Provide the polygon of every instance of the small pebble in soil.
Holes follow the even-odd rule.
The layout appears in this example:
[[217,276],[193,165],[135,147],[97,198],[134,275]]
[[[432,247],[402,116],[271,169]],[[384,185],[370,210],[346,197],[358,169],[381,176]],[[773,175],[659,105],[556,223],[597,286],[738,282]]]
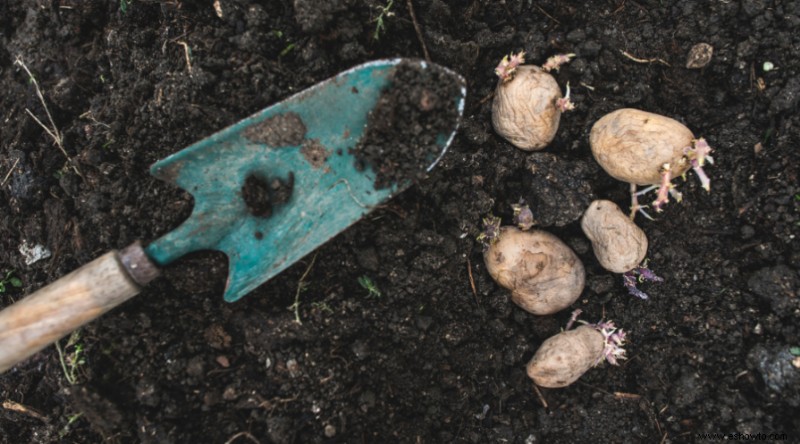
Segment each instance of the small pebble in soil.
[[289,359],[286,363],[286,367],[289,372],[291,377],[293,378],[299,375],[300,371],[300,367],[298,363],[295,359]]
[[800,370],[793,365],[796,357],[791,354],[789,345],[769,345],[757,344],[750,352],[747,357],[748,366],[757,371],[766,387],[773,397],[779,397],[782,401],[794,407],[800,407]]
[[235,387],[233,386],[229,386],[224,389],[222,396],[223,400],[230,401],[235,400],[238,396],[238,394]]
[[23,240],[22,244],[19,247],[19,251],[22,255],[26,265],[31,265],[41,260],[46,259],[51,257],[51,253],[49,249],[39,244],[32,245],[28,244],[27,240]]
[[230,367],[230,363],[229,359],[225,356],[221,355],[216,358],[216,362],[223,368],[228,368]]

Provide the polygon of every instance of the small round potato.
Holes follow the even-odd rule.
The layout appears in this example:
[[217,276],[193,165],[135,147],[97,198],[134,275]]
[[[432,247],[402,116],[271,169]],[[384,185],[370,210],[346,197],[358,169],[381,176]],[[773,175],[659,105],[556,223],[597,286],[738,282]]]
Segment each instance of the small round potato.
[[597,363],[603,354],[605,342],[602,334],[592,327],[584,325],[558,334],[545,340],[527,365],[527,373],[537,386],[549,388],[558,388],[570,385]]
[[554,77],[537,66],[523,65],[516,68],[513,79],[507,81],[499,80],[494,96],[492,108],[492,121],[496,132],[518,148],[528,151],[540,150],[546,147],[554,138],[560,123],[561,112],[556,102],[563,97],[561,91]]
[[590,143],[592,152],[596,160],[607,173],[618,180],[638,185],[660,184],[662,167],[669,163],[673,178],[682,175],[691,167],[684,157],[684,149],[691,146],[694,136],[688,128],[676,120],[656,114],[629,108],[616,110],[604,116],[593,125],[590,134]]
[[581,227],[592,244],[595,255],[602,267],[615,273],[624,273],[638,266],[646,256],[648,245],[648,241],[644,232],[626,215],[619,208],[615,203],[607,200],[595,200],[585,212],[581,221]]
[[569,247],[552,234],[539,230],[523,231],[511,226],[501,227],[497,240],[488,247],[484,254],[484,259],[489,273],[498,284],[511,291],[513,302],[532,314],[545,315],[557,312],[567,307],[577,300],[583,290],[585,282],[585,272],[582,262]]

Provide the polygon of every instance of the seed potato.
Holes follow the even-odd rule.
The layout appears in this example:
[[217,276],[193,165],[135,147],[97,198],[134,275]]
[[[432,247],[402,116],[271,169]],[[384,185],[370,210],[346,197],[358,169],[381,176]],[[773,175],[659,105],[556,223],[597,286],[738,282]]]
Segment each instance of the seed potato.
[[673,178],[682,175],[691,167],[684,157],[684,149],[692,146],[694,136],[688,128],[676,120],[660,115],[630,108],[616,110],[604,116],[593,125],[590,134],[590,143],[592,152],[596,160],[607,173],[618,180],[639,185],[659,184],[661,180],[661,170],[664,164],[669,164]]
[[584,214],[581,221],[581,228],[591,242],[596,257],[603,268],[616,273],[625,273],[638,266],[645,258],[648,246],[648,241],[644,232],[626,215],[619,208],[615,203],[607,200],[594,200]]
[[569,247],[552,234],[540,230],[522,231],[515,227],[501,227],[497,240],[488,247],[484,254],[484,259],[489,273],[498,284],[511,291],[513,302],[532,314],[545,315],[557,312],[567,307],[577,300],[583,290],[585,281],[585,272],[582,262]]
[[546,147],[554,138],[560,123],[561,111],[557,105],[557,101],[562,98],[562,93],[554,77],[537,66],[531,65],[517,66],[513,79],[507,81],[499,80],[494,96],[492,108],[492,120],[495,131],[519,149],[530,151],[540,150]]
[[598,362],[602,355],[605,347],[605,342],[602,334],[592,327],[584,325],[571,330],[567,330],[545,340],[527,365],[527,373],[537,386],[549,388],[558,388],[570,385]]

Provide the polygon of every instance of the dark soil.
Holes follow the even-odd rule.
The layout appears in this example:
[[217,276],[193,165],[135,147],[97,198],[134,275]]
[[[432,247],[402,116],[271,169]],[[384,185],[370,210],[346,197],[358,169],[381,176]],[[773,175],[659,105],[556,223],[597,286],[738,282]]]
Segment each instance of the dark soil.
[[438,67],[423,66],[421,62],[400,62],[389,78],[389,84],[382,92],[377,104],[369,114],[365,133],[353,151],[358,163],[370,165],[376,173],[375,188],[381,189],[403,181],[417,181],[425,177],[425,173],[440,155],[443,148],[439,139],[449,140],[450,135],[457,126],[459,115],[456,105],[462,86],[458,78]]
[[273,207],[288,202],[290,198],[294,183],[294,175],[290,173],[287,180],[282,180],[279,178],[266,179],[252,175],[247,177],[241,191],[242,198],[251,214],[260,217],[268,217],[272,215]]
[[[71,386],[52,346],[0,377],[0,443],[192,442],[501,442],[532,443],[693,441],[698,433],[782,433],[800,440],[800,378],[789,347],[800,345],[800,184],[800,119],[799,0],[737,0],[712,2],[526,0],[486,1],[412,0],[421,34],[432,60],[465,76],[469,93],[461,128],[449,151],[428,177],[241,301],[229,305],[222,300],[227,263],[222,253],[196,253],[167,268],[141,295],[84,328],[64,350],[68,362],[82,349]],[[382,0],[278,1],[220,0],[221,18],[209,2],[7,0],[0,3],[0,273],[11,269],[24,285],[0,293],[0,305],[7,305],[108,250],[154,239],[176,227],[192,210],[190,196],[148,175],[148,165],[277,101],[364,61],[395,56],[425,57],[406,2],[395,1],[375,39]],[[611,179],[592,161],[587,132],[603,114],[622,107],[635,107],[678,119],[715,148],[711,194],[692,177],[678,183],[684,202],[671,202],[656,221],[636,219],[650,239],[650,265],[666,282],[648,285],[649,301],[628,297],[619,276],[601,270],[576,221],[591,198],[607,198],[627,207],[629,186]],[[607,317],[629,331],[628,360],[618,367],[599,365],[568,388],[535,392],[523,368],[540,344],[563,327],[570,311],[537,318],[516,307],[485,271],[476,237],[483,216],[493,212],[511,223],[510,206],[524,196],[541,225],[571,245],[587,268],[587,287],[577,303],[588,322]],[[563,88],[569,81],[577,110],[564,116],[555,141],[543,152],[525,154],[493,133],[490,117],[493,70],[502,55],[523,49],[534,64],[562,51],[578,55],[555,76]],[[26,63],[40,84],[69,161],[29,113],[49,125],[45,110],[16,58]],[[715,49],[710,63],[703,69],[684,68],[691,47],[703,41]],[[24,242],[47,246],[53,256],[27,266],[18,248]],[[299,291],[299,325],[289,309]],[[375,284],[372,293],[358,284],[365,275]]]

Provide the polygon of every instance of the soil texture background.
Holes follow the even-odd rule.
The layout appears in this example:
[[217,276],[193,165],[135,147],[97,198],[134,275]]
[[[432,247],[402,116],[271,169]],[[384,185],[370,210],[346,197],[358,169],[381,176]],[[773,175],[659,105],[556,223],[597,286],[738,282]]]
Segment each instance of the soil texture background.
[[[222,253],[204,252],[180,259],[138,296],[61,342],[65,371],[53,346],[0,376],[0,443],[168,443],[465,442],[469,443],[688,442],[701,433],[778,433],[800,441],[800,368],[792,348],[800,346],[800,187],[799,182],[800,0],[731,0],[727,1],[421,0],[148,1],[8,0],[0,4],[0,278],[6,278],[0,301],[4,307],[111,249],[155,239],[177,226],[192,210],[191,196],[148,175],[150,164],[279,100],[362,62],[395,56],[425,58],[459,72],[467,80],[468,96],[461,127],[448,152],[426,178],[239,302],[227,305],[222,298],[228,265]],[[692,175],[676,182],[685,199],[671,203],[652,221],[636,217],[650,241],[650,266],[666,281],[647,285],[648,301],[627,296],[620,277],[600,268],[578,222],[591,199],[606,198],[628,208],[628,186],[607,176],[590,156],[588,130],[604,113],[632,106],[678,119],[715,148],[709,194]],[[555,234],[575,250],[587,269],[587,286],[573,308],[582,308],[586,320],[612,319],[629,332],[628,359],[619,366],[598,365],[569,388],[535,391],[523,368],[541,343],[564,327],[571,310],[540,318],[522,311],[486,273],[477,236],[482,217],[492,213],[511,223],[511,205],[524,196],[542,228]],[[497,82],[493,70],[504,54],[525,49],[532,64],[560,52],[577,55],[555,75],[563,89],[569,81],[576,110],[563,116],[555,141],[542,152],[524,153],[504,141],[491,128],[491,95]],[[688,51],[700,42],[714,47],[708,66],[687,70]],[[28,265],[19,249],[21,244],[46,246],[52,256]],[[23,63],[40,85],[50,120]],[[36,116],[61,142],[62,150],[32,116]],[[299,292],[299,324],[290,308]]]

